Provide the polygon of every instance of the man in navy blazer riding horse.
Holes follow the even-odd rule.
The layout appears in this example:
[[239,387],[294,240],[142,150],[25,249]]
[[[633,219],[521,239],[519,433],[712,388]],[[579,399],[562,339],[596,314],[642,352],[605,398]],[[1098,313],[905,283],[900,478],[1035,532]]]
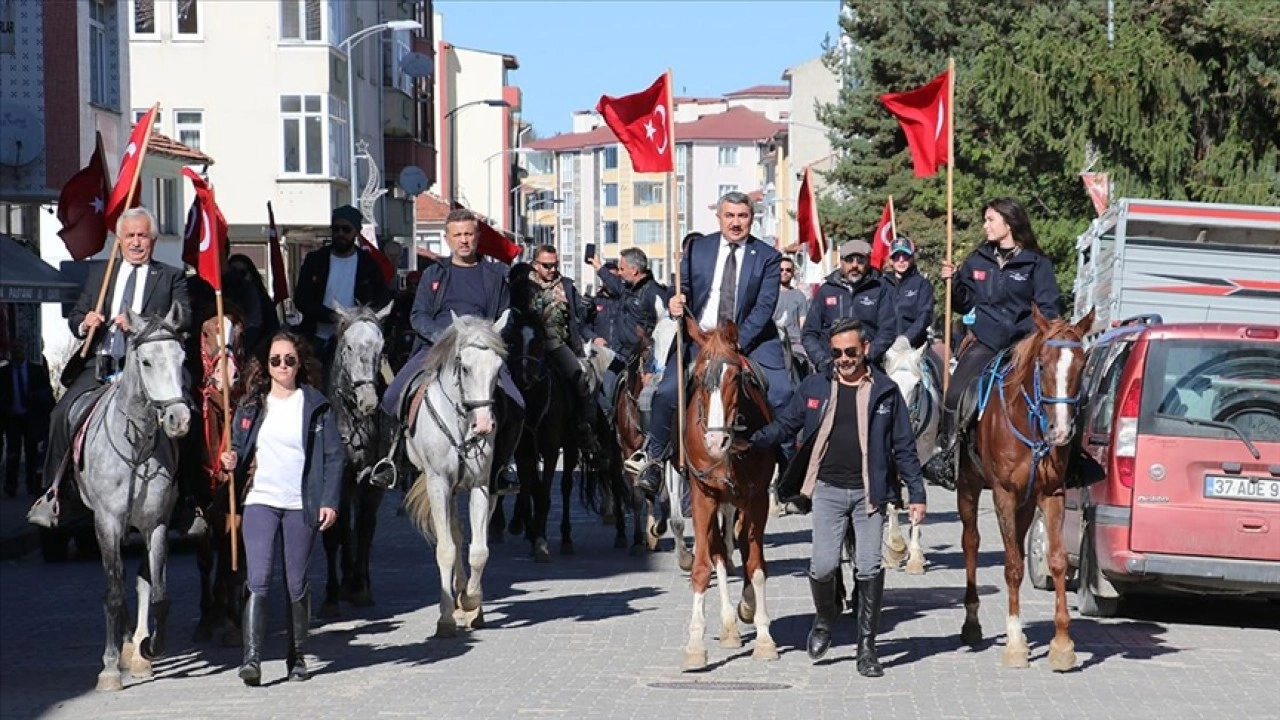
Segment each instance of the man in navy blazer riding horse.
[[[722,196],[716,206],[720,232],[697,238],[688,243],[682,259],[680,292],[667,301],[672,317],[682,317],[687,306],[704,330],[711,330],[728,319],[738,325],[740,350],[760,367],[768,384],[768,399],[775,412],[786,405],[793,392],[785,365],[782,344],[772,318],[779,295],[781,254],[769,245],[750,235],[754,207],[745,193],[731,192]],[[653,399],[652,425],[647,443],[643,469],[637,482],[638,487],[650,498],[655,497],[661,484],[663,464],[670,455],[673,444],[671,433],[677,402],[677,372],[666,372]],[[686,359],[696,356],[696,348],[686,347]]]

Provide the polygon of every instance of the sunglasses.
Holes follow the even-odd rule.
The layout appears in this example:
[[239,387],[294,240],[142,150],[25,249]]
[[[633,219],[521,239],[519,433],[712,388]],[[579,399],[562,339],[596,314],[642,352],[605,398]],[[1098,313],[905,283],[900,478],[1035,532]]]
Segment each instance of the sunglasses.
[[794,273],[794,272],[793,268],[787,267],[782,267],[784,268],[780,268],[780,272],[785,273]]
[[895,262],[905,261],[909,261],[911,259],[910,255],[903,253],[897,253],[892,255],[890,259]]
[[282,363],[285,367],[292,368],[298,365],[298,357],[294,355],[279,356],[281,355],[274,355],[269,358],[269,362],[272,367],[279,368]]
[[533,264],[548,270],[552,270],[557,268],[558,263],[554,262],[536,262]]
[[342,224],[344,225],[331,225],[331,231],[337,233],[355,233],[355,228],[351,225]]
[[834,346],[831,350],[833,359],[839,359],[842,355],[845,357],[855,359],[861,356],[862,350],[856,347],[836,348]]
[[868,257],[863,254],[849,254],[851,255],[842,256],[841,260],[846,263],[866,265],[868,262]]

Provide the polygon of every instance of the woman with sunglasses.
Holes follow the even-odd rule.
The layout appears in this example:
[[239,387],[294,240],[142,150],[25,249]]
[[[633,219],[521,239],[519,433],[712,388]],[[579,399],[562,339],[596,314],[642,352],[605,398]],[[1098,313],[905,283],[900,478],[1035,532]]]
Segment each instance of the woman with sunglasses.
[[908,237],[898,236],[891,246],[888,265],[884,277],[894,292],[898,323],[898,336],[906,338],[912,348],[920,348],[928,342],[928,333],[933,321],[934,292],[931,284],[916,268],[913,243]]
[[984,227],[986,242],[976,249],[958,269],[953,263],[942,262],[940,278],[953,284],[953,305],[956,312],[962,314],[970,333],[959,350],[957,364],[949,380],[939,438],[939,451],[925,464],[924,471],[930,482],[952,490],[955,486],[955,447],[958,434],[968,419],[956,419],[956,410],[966,389],[997,354],[1010,347],[1034,329],[1031,307],[1036,306],[1047,320],[1059,317],[1059,291],[1052,263],[1038,245],[1026,209],[1014,198],[998,198],[984,205]]
[[246,394],[235,414],[231,450],[222,454],[223,468],[236,472],[237,488],[247,488],[242,525],[249,595],[242,616],[244,659],[238,675],[248,686],[257,686],[261,679],[261,652],[265,632],[266,602],[279,537],[284,559],[284,573],[289,594],[289,615],[286,663],[289,680],[300,681],[308,679],[303,653],[309,629],[310,611],[307,571],[316,536],[334,524],[339,504],[344,457],[336,422],[328,400],[312,385],[319,379],[320,367],[305,342],[289,331],[280,331],[271,338],[266,358],[259,358],[248,371]]

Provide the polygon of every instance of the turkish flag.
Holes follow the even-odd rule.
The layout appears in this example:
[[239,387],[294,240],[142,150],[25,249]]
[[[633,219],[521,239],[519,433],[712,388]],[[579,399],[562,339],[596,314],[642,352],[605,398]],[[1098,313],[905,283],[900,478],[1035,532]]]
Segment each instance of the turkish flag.
[[666,72],[645,91],[620,97],[601,96],[596,109],[627,150],[635,172],[674,172],[674,125],[670,104],[670,74]]
[[[154,104],[151,109],[135,124],[120,163],[119,172],[106,209],[106,216],[108,227],[114,230],[118,218],[124,212],[126,203],[140,176],[142,163],[154,120],[159,106]],[[132,206],[136,206],[140,201],[140,193],[134,193]]]
[[105,208],[109,193],[109,185],[106,173],[106,164],[99,134],[97,143],[88,165],[73,176],[61,190],[58,202],[57,216],[63,228],[58,232],[73,259],[78,261],[97,254],[105,247],[107,231]]
[[912,158],[915,177],[929,177],[936,174],[938,167],[948,162],[948,147],[949,133],[947,104],[950,100],[950,71],[945,71],[926,85],[911,91],[880,95],[880,101],[898,120],[904,131]]
[[800,243],[807,247],[810,260],[816,263],[820,262],[826,253],[826,243],[820,227],[816,199],[811,180],[811,171],[807,166],[804,171],[797,208],[798,235]]
[[376,226],[366,222],[362,227],[359,239],[361,246],[368,251],[378,267],[385,283],[390,283],[394,277],[396,270],[392,263],[376,244]]
[[871,255],[869,261],[871,266],[877,269],[881,269],[885,261],[889,256],[893,241],[896,235],[896,229],[893,225],[893,215],[892,198],[890,197],[887,202],[876,230]]
[[184,241],[183,261],[195,267],[199,276],[210,284],[215,291],[222,290],[222,260],[227,244],[227,224],[215,201],[213,189],[201,175],[190,168],[183,168],[183,174],[192,181],[196,196],[188,215]]
[[1110,181],[1108,173],[1085,172],[1080,175],[1096,211],[1099,216],[1105,213],[1109,206]]
[[[477,216],[477,221],[479,237],[477,245],[477,251],[480,256],[489,257],[509,265],[520,255],[521,249],[519,245],[510,239],[506,235],[489,225]],[[463,205],[455,202],[452,209],[466,209]]]
[[268,200],[267,207],[269,219],[269,239],[270,265],[272,278],[273,304],[278,305],[288,298],[289,294],[286,269],[278,230],[275,222],[272,204]]

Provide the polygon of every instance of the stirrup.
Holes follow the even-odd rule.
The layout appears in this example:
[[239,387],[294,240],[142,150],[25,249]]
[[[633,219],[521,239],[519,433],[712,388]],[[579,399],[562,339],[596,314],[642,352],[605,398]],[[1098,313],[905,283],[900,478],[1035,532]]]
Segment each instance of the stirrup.
[[635,475],[639,475],[650,463],[648,456],[643,450],[638,450],[623,462],[624,470]]
[[380,459],[369,469],[365,473],[363,479],[373,486],[384,490],[388,490],[396,487],[398,480],[398,470],[394,462],[389,458],[384,457]]
[[49,529],[57,528],[59,524],[60,505],[56,485],[39,497],[27,514],[27,521],[32,524]]

